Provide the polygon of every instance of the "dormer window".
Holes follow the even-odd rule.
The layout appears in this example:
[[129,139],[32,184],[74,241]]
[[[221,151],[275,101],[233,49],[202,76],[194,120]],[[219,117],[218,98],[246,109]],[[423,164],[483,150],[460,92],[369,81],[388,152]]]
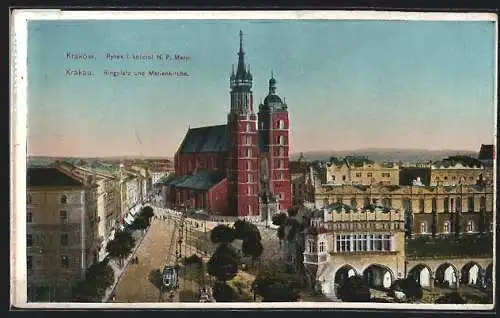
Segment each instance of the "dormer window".
[[67,204],[67,197],[66,195],[62,195],[60,198],[60,204]]

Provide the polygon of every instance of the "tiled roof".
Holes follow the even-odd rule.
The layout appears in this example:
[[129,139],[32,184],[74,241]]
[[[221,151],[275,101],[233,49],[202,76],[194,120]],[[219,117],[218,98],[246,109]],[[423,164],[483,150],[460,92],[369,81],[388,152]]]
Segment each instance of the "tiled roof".
[[491,145],[482,144],[479,152],[478,159],[481,160],[493,160],[494,158],[494,147],[495,146]]
[[180,148],[179,153],[187,153],[210,152],[223,152],[227,150],[227,125],[218,125],[216,126],[209,126],[189,129],[182,143]]
[[225,176],[223,173],[216,171],[201,171],[193,175],[188,175],[183,177],[176,182],[172,182],[168,184],[177,188],[182,188],[202,190],[207,190],[214,186],[225,178]]
[[40,167],[28,168],[27,173],[27,187],[50,186],[83,186],[83,183],[69,176],[55,168]]

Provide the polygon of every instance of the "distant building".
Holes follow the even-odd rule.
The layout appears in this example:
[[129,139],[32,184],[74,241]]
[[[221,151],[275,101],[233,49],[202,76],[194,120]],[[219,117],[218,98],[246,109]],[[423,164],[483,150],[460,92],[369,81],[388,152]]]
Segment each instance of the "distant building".
[[476,184],[481,182],[492,183],[494,179],[486,177],[485,168],[482,162],[478,159],[466,156],[452,156],[439,161],[434,162],[431,167],[431,178],[430,185],[440,185],[447,186],[463,184]]
[[99,244],[98,240],[97,185],[85,183],[81,180],[52,167],[27,169],[27,209],[26,214],[27,232],[27,267],[28,301],[50,302],[67,300],[72,285],[85,276],[86,269],[98,259]]
[[335,185],[354,184],[368,185],[373,184],[399,184],[399,166],[394,163],[376,163],[365,158],[347,157],[340,160],[336,158],[331,158],[331,160],[323,164],[320,171],[321,175],[322,183]]
[[289,165],[291,181],[292,191],[292,206],[299,205],[308,202],[313,202],[314,198],[309,195],[313,192],[310,188],[310,184],[307,183],[307,178],[309,171],[309,167],[310,163],[304,161],[302,157],[297,161],[290,161]]

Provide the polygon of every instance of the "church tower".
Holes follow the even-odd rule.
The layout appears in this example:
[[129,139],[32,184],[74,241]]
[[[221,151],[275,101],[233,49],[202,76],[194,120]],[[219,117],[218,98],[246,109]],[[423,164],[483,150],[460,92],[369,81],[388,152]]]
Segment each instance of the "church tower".
[[249,66],[245,64],[243,46],[243,34],[240,30],[240,46],[238,54],[238,64],[235,74],[234,65],[230,79],[230,111],[228,115],[227,124],[228,143],[227,147],[228,151],[227,173],[228,185],[228,214],[235,216],[242,217],[259,215],[258,184],[258,159],[257,136],[257,117],[253,109],[252,82],[252,77]]
[[269,92],[263,103],[259,105],[258,121],[261,146],[261,151],[267,155],[262,157],[261,165],[267,168],[261,172],[261,180],[264,180],[261,185],[261,192],[276,198],[277,210],[285,210],[291,207],[291,185],[289,169],[289,120],[287,106],[284,100],[279,97],[276,92],[277,88],[277,82],[272,73],[269,82]]

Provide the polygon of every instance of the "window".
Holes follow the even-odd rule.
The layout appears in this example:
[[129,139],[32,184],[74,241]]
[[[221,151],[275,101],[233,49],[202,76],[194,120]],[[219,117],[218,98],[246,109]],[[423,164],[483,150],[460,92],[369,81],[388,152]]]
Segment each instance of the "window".
[[308,243],[308,249],[309,253],[314,253],[316,252],[315,245],[313,240],[309,240]]
[[322,240],[319,244],[319,252],[322,253],[325,251],[325,245],[323,241]]
[[27,257],[27,269],[30,270],[33,268],[32,263],[33,265],[32,259],[33,257],[29,255]]
[[60,240],[60,244],[63,246],[67,246],[69,242],[69,238],[67,233],[62,233],[64,234],[61,234]]
[[447,233],[446,234],[450,233],[450,222],[446,221],[443,224],[443,233]]
[[26,243],[27,247],[31,247],[33,244],[33,239],[32,234],[27,234],[27,241]]
[[279,162],[279,168],[282,169],[283,169],[285,165],[284,164],[284,160],[280,159]]
[[455,210],[455,203],[454,198],[450,198],[450,209],[453,213]]
[[285,129],[285,124],[283,120],[278,120],[277,124],[277,128],[280,129]]
[[252,187],[250,186],[249,185],[247,191],[248,195],[251,195],[252,193]]
[[284,173],[285,172],[280,172],[279,177],[280,175],[279,180],[285,180]]
[[358,178],[362,177],[362,173],[360,172],[356,172],[355,176]]
[[247,161],[247,170],[251,170],[252,168],[252,166],[251,161]]
[[69,266],[69,261],[68,256],[63,255],[61,256],[60,257],[60,264],[61,268],[68,268]]
[[449,213],[449,198],[444,198],[443,203],[444,207],[444,211],[445,213]]
[[425,203],[423,198],[420,198],[419,201],[419,211],[423,213],[424,211],[424,209]]
[[494,226],[493,222],[490,222],[490,227],[489,228],[490,232],[493,232]]
[[32,217],[33,217],[31,209],[27,209],[26,222],[28,223],[32,223]]
[[278,144],[281,145],[285,145],[285,141],[284,136],[278,136]]
[[431,201],[432,208],[432,212],[436,212],[437,210],[437,200],[436,198],[432,198],[432,203]]
[[252,183],[253,181],[253,180],[252,176],[253,178],[252,174],[249,173],[247,176],[248,183]]
[[31,204],[31,196],[29,193],[27,196],[27,204]]
[[466,231],[469,232],[474,232],[474,222],[471,220],[470,220],[467,222],[467,226]]
[[426,234],[427,232],[427,223],[425,222],[421,222],[420,225],[420,234]]
[[251,148],[246,148],[246,157],[251,157],[252,155],[252,153]]
[[250,132],[251,131],[251,127],[250,123],[246,123],[246,132]]
[[381,177],[388,178],[390,177],[390,173],[385,172],[384,174],[384,171],[381,175],[383,176]]
[[68,220],[67,211],[65,210],[61,210],[60,213],[60,219],[61,223],[66,223]]
[[283,157],[284,155],[285,157],[285,151],[284,147],[279,147],[279,156]]
[[468,211],[470,212],[474,212],[474,198],[472,197],[468,197]]
[[250,205],[249,204],[247,210],[248,208],[248,215],[252,215],[252,206]]
[[62,195],[60,198],[60,204],[67,204],[67,199],[66,195]]
[[346,180],[346,176],[344,174],[342,177],[343,182],[344,181]]
[[392,251],[392,236],[389,234],[380,235],[358,234],[353,234],[351,235],[337,235],[336,242],[337,252],[349,252],[372,251]]
[[371,178],[372,177],[372,173],[370,171],[368,174],[367,172],[367,177]]

